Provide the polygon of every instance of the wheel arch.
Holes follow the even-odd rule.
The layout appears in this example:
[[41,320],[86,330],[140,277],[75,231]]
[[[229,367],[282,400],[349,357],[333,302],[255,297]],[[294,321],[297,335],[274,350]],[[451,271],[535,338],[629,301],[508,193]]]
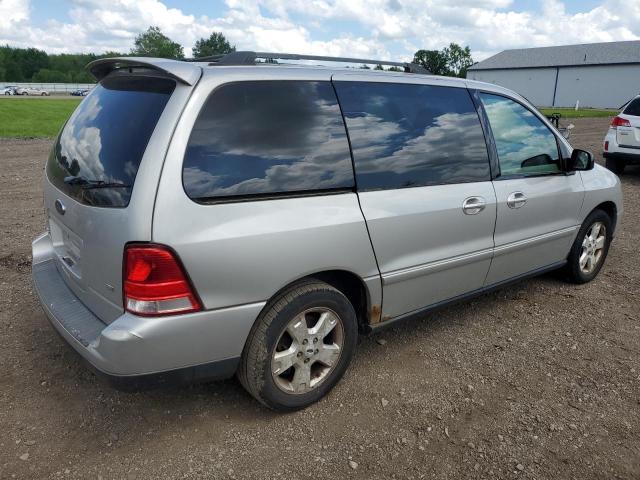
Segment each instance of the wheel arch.
[[616,204],[612,201],[606,201],[599,204],[592,209],[587,216],[591,214],[594,210],[602,210],[608,215],[611,220],[612,224],[612,230],[613,230],[612,234],[615,232],[617,223],[617,208]]
[[335,288],[345,295],[352,305],[356,313],[358,324],[358,328],[361,333],[369,333],[371,323],[378,323],[381,311],[381,303],[372,303],[372,294],[363,278],[356,274],[350,271],[342,269],[332,269],[311,273],[291,281],[274,293],[265,307],[265,310],[270,304],[272,299],[276,298],[283,292],[299,284],[307,281],[318,280],[328,284]]

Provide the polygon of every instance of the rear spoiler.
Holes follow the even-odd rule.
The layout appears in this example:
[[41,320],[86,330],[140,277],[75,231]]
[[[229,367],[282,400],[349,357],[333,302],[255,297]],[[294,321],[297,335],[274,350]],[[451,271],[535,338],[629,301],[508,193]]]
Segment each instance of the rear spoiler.
[[123,68],[138,67],[143,67],[159,71],[186,85],[194,85],[198,80],[202,73],[201,67],[191,63],[181,61],[159,58],[133,57],[114,57],[100,59],[90,62],[86,67],[95,78],[99,81],[113,71]]

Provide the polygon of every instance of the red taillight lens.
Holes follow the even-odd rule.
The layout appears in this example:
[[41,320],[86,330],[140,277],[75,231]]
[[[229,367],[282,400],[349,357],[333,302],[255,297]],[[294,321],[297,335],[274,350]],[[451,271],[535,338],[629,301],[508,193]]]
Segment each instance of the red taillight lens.
[[618,126],[630,127],[631,125],[630,121],[626,119],[617,116],[615,117],[614,117],[611,123],[612,128],[613,127],[620,127]]
[[604,151],[608,151],[609,147],[609,141],[605,141],[604,144]]
[[201,305],[183,269],[174,253],[166,247],[158,245],[131,245],[126,247],[124,261],[124,304],[126,310],[139,315],[165,315],[192,312],[201,310]]

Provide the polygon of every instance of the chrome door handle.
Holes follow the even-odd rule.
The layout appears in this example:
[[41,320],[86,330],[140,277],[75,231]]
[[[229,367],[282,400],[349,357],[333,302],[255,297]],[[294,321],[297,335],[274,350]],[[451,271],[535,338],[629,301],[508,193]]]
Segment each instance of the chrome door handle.
[[464,213],[468,215],[475,215],[479,213],[486,208],[486,202],[484,198],[475,196],[473,197],[469,197],[464,200],[462,207]]
[[526,195],[522,192],[512,192],[507,198],[507,205],[509,208],[516,209],[520,208],[526,204],[527,199]]

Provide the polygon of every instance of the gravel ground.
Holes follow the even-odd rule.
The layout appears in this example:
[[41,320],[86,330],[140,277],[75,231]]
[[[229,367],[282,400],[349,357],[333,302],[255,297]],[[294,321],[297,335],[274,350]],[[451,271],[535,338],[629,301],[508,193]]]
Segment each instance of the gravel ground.
[[[29,272],[30,240],[44,228],[40,183],[50,140],[1,140],[0,145],[0,453],[0,478],[348,478],[449,479],[470,478],[585,479],[640,478],[640,287],[639,223],[636,218],[640,203],[640,169],[631,169],[622,177],[627,211],[602,272],[594,282],[581,286],[566,285],[551,274],[519,284],[362,339],[354,362],[343,380],[326,399],[304,411],[283,416],[263,409],[233,380],[181,388],[132,393],[118,392],[95,377],[69,348],[54,334],[33,295]],[[598,152],[609,119],[574,119],[573,144]]]

